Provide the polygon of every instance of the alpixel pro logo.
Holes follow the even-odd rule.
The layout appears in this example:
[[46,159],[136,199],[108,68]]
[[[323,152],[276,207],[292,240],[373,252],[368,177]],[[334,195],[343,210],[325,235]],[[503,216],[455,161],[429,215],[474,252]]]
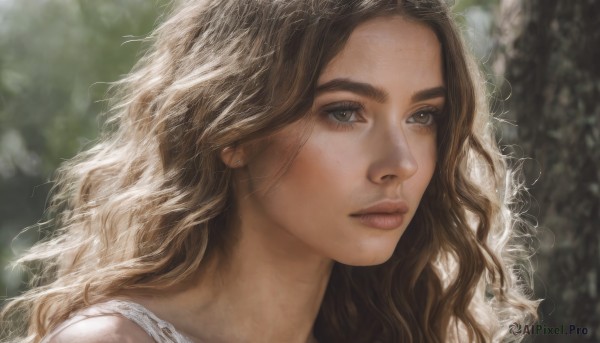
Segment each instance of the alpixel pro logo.
[[585,327],[579,327],[573,324],[556,326],[548,326],[540,324],[522,325],[520,323],[514,322],[509,327],[509,332],[514,335],[589,335],[589,330]]

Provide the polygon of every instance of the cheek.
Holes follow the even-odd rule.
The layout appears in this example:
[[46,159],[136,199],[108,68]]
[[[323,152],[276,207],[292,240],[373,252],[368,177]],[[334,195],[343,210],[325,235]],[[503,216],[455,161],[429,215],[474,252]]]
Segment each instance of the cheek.
[[431,180],[437,164],[437,148],[435,139],[432,139],[424,144],[419,145],[414,154],[416,160],[418,165],[418,171],[413,177],[412,187],[414,188],[412,193],[420,199],[425,191]]
[[265,155],[279,156],[282,166],[284,159],[288,160],[297,152],[294,158],[278,182],[281,187],[297,187],[299,192],[304,193],[304,187],[310,186],[322,189],[332,185],[333,180],[343,177],[351,168],[352,161],[356,159],[356,148],[349,145],[350,141],[342,135],[336,135],[324,130],[317,124],[308,130],[302,128],[309,127],[299,123],[276,135],[270,142],[270,151]]
[[297,144],[289,142],[289,135],[279,135],[274,138],[262,159],[253,170],[256,200],[263,208],[264,213],[279,226],[294,234],[308,239],[310,235],[326,236],[324,229],[338,226],[348,210],[344,204],[351,196],[350,189],[357,181],[351,165],[356,159],[356,154],[343,142],[338,141],[314,131],[281,176],[275,180],[271,176],[279,170],[298,148]]
[[274,187],[278,187],[281,179],[281,175],[285,170],[286,164],[296,151],[300,143],[299,139],[292,137],[293,131],[286,134],[280,134],[274,135],[258,143],[253,147],[250,160],[247,166],[247,179],[249,186],[248,192],[251,194],[262,195],[266,195],[272,192]]
[[437,146],[436,141],[437,140],[433,139],[429,142],[423,147],[423,151],[419,154],[420,156],[420,165],[422,165],[422,169],[424,174],[426,175],[428,180],[432,177],[437,161]]
[[289,166],[289,167],[277,182],[278,191],[283,196],[296,199],[305,207],[310,206],[310,204],[333,195],[339,192],[336,188],[339,179],[344,179],[345,171],[349,170],[347,163],[350,163],[334,144],[321,142],[315,137],[311,137],[302,147]]

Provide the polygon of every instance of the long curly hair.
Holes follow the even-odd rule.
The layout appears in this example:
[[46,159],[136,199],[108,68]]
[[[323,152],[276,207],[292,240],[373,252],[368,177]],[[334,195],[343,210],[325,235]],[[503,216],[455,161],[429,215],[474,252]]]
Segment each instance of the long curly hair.
[[521,340],[508,334],[509,323],[534,321],[538,302],[531,299],[531,270],[523,236],[533,229],[519,218],[517,200],[521,187],[496,144],[482,77],[466,49],[447,4],[440,0],[191,0],[178,3],[168,18],[150,35],[151,46],[129,75],[115,84],[117,92],[103,136],[96,145],[63,165],[58,171],[47,226],[54,228],[53,235],[32,247],[17,263],[34,268],[38,274],[27,292],[8,301],[1,314],[6,336],[22,342],[39,342],[42,337],[77,310],[125,292],[155,292],[186,284],[214,253],[226,253],[229,236],[227,219],[233,205],[232,172],[218,157],[222,149],[264,137],[305,116],[313,103],[317,79],[328,62],[342,49],[352,30],[367,19],[396,15],[425,24],[435,32],[442,46],[444,79],[447,90],[446,114],[438,124],[437,167],[416,214],[389,260],[378,266],[356,267],[335,263],[313,331],[319,342],[477,342]]

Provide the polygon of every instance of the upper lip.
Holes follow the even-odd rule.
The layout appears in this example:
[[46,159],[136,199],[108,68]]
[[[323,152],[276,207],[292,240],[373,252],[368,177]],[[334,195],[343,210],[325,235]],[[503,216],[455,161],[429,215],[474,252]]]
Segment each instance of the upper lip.
[[409,208],[406,202],[401,200],[384,200],[366,208],[354,213],[350,214],[352,216],[368,214],[393,214],[397,213],[400,214],[405,214],[408,212]]

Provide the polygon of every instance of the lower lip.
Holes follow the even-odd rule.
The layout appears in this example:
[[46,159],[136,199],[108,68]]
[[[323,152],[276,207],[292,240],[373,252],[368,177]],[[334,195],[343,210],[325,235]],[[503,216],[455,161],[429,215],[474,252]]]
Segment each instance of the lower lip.
[[383,213],[375,213],[371,214],[351,215],[365,225],[370,227],[389,230],[397,228],[401,226],[403,221],[403,215],[398,213],[393,213],[389,214]]

